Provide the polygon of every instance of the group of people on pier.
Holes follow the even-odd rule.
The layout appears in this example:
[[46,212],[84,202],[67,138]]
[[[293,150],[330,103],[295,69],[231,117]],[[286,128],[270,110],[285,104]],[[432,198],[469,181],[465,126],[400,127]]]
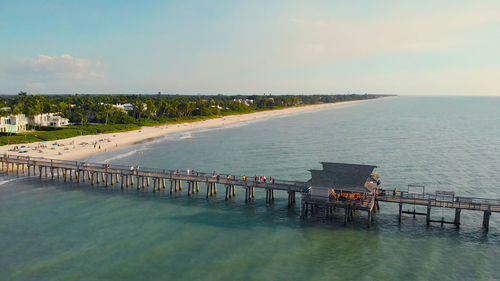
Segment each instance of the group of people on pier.
[[[261,176],[255,175],[254,177],[254,181],[257,182],[261,182],[265,183],[267,179],[266,176],[259,175]],[[269,177],[269,183],[274,184],[274,179],[273,177]]]

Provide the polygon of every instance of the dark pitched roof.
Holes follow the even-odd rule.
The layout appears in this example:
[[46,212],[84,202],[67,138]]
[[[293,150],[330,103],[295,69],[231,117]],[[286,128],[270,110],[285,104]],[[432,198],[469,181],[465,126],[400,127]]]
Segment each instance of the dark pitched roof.
[[366,165],[338,163],[322,162],[323,170],[310,170],[312,177],[309,181],[311,186],[332,188],[346,190],[344,191],[359,192],[369,192],[369,190],[363,186],[375,167],[377,166]]

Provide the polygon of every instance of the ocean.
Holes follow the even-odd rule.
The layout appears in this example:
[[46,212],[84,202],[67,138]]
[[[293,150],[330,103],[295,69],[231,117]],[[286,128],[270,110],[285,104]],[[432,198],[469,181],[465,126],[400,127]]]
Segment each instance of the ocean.
[[[402,223],[398,225],[397,204],[382,204],[373,227],[367,229],[365,212],[355,216],[353,222],[343,227],[343,212],[338,211],[332,220],[300,219],[300,204],[288,209],[286,193],[276,192],[275,205],[265,206],[265,192],[257,190],[255,202],[245,203],[243,190],[237,188],[237,197],[226,202],[221,191],[216,198],[207,200],[203,191],[189,198],[186,191],[171,196],[166,192],[154,193],[144,190],[96,187],[85,184],[70,184],[44,179],[1,175],[0,180],[0,280],[382,280],[500,280],[500,214],[492,213],[489,234],[482,231],[482,212],[463,211],[460,230],[451,225],[425,224],[425,217],[404,216]],[[425,185],[426,191],[451,190],[457,195],[500,198],[500,97],[394,97],[272,118],[242,123],[222,128],[212,128],[174,134],[82,160],[168,169],[186,169],[253,176],[257,174],[278,179],[306,180],[310,178],[309,169],[320,169],[322,161],[377,165],[384,188],[406,190],[409,183]],[[453,210],[432,209],[433,219],[453,218]]]

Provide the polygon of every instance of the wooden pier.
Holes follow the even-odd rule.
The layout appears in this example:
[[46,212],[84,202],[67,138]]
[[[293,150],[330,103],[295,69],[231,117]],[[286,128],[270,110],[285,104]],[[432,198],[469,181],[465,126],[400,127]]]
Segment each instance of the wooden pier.
[[294,206],[296,202],[296,193],[303,190],[304,182],[276,180],[269,182],[255,181],[253,177],[249,178],[235,175],[206,173],[184,170],[171,170],[128,166],[52,159],[4,155],[0,157],[1,169],[8,174],[35,176],[40,178],[61,179],[65,182],[88,183],[92,186],[101,185],[108,187],[119,185],[121,189],[128,188],[135,188],[139,190],[147,188],[154,192],[167,190],[171,194],[183,191],[183,182],[187,188],[187,196],[200,192],[200,183],[206,187],[206,199],[215,196],[221,187],[225,188],[225,197],[226,201],[237,196],[237,187],[242,188],[245,194],[245,202],[255,200],[255,188],[266,190],[266,204],[273,204],[275,196],[275,191],[283,191],[288,193],[288,207]]
[[[366,193],[361,197],[352,199],[339,197],[326,196],[317,196],[308,192],[312,182],[277,180],[265,182],[249,177],[226,174],[203,173],[186,170],[171,170],[86,162],[6,155],[2,155],[0,159],[2,171],[8,174],[35,176],[42,178],[58,179],[66,182],[87,183],[92,186],[99,185],[109,188],[117,185],[122,189],[135,188],[139,190],[148,189],[154,192],[167,192],[171,195],[182,191],[184,182],[189,197],[200,192],[200,184],[204,185],[206,198],[214,197],[221,187],[225,188],[225,201],[237,197],[237,188],[244,191],[244,201],[249,202],[255,200],[255,188],[266,190],[265,204],[270,205],[274,203],[275,191],[286,192],[288,198],[287,207],[293,207],[296,202],[296,194],[301,193],[301,218],[305,219],[310,216],[329,218],[333,215],[337,209],[344,209],[344,225],[353,220],[356,211],[367,211],[368,228],[373,222],[374,214],[380,209],[379,202],[399,204],[399,214],[398,219],[400,223],[404,214],[426,216],[427,225],[434,223],[460,225],[461,210],[483,211],[483,226],[486,232],[489,228],[490,217],[492,213],[500,213],[500,200],[468,197],[455,197],[452,192],[421,193],[397,192],[376,188],[370,194]],[[431,218],[431,208],[447,208],[455,210],[455,217],[453,221],[445,221],[443,217],[438,220]],[[417,212],[415,206],[426,206],[426,212]],[[414,206],[413,210],[404,210],[404,205]],[[333,165],[336,163],[324,163]]]

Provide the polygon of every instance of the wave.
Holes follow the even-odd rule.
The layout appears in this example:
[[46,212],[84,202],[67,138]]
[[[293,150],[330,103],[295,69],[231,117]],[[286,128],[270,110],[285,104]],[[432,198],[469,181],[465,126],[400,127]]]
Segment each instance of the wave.
[[175,140],[181,140],[193,138],[193,137],[192,133],[185,133],[181,135]]
[[20,179],[18,178],[10,178],[12,179],[0,180],[0,185],[1,185],[14,181]]
[[121,159],[132,155],[138,152],[138,150],[133,150],[125,153],[121,153],[113,156],[104,160],[104,162],[110,162],[114,160]]

